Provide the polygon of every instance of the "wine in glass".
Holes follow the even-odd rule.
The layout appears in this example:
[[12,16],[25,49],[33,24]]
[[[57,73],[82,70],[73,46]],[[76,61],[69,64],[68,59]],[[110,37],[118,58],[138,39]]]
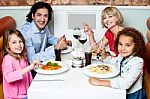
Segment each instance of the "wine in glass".
[[84,33],[82,33],[81,37],[80,35],[79,41],[82,45],[82,52],[84,52],[84,45],[87,40],[87,35]]

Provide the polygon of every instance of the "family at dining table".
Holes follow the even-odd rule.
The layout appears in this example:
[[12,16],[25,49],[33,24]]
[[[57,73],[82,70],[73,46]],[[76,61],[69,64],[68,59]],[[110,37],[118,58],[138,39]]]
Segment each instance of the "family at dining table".
[[[63,49],[72,44],[71,40],[66,39],[65,35],[59,38],[52,35],[47,25],[52,18],[53,11],[51,7],[48,3],[42,2],[36,2],[31,8],[27,16],[26,23],[19,28],[19,30],[15,29],[16,30],[10,30],[5,32],[4,39],[4,57],[2,65],[3,77],[3,83],[4,95],[5,99],[12,99],[16,98],[23,99],[27,99],[27,91],[33,78],[30,71],[31,71],[35,68],[41,67],[41,62],[50,59],[54,59],[55,55],[54,49]],[[97,53],[101,55],[103,62],[111,64],[115,64],[120,70],[119,76],[118,76],[111,80],[104,80],[92,77],[89,77],[89,83],[95,86],[103,86],[127,90],[127,99],[145,99],[144,95],[145,96],[142,83],[143,75],[143,67],[144,63],[143,59],[146,51],[144,38],[141,32],[134,28],[130,27],[123,27],[122,25],[124,20],[122,15],[120,11],[115,7],[106,7],[101,14],[101,22],[103,26],[108,29],[100,42],[97,43],[94,37],[94,33],[88,23],[84,24],[84,31],[89,37],[90,42],[92,50],[96,50]],[[112,57],[107,57],[112,55],[106,51],[106,46],[109,46],[110,51],[114,52],[116,54]]]

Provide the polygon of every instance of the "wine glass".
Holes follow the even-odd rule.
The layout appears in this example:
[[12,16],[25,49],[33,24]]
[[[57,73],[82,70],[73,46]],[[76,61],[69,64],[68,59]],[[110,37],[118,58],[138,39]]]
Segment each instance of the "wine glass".
[[80,38],[81,34],[81,29],[79,27],[75,27],[73,32],[73,36],[78,40]]
[[78,45],[80,44],[78,44],[80,36],[81,36],[81,29],[79,27],[75,27],[73,31],[73,35],[76,40],[78,41],[76,41],[76,45],[77,57],[78,55]]
[[79,39],[79,41],[82,45],[82,51],[84,54],[84,45],[87,40],[87,35],[84,33],[83,32]]

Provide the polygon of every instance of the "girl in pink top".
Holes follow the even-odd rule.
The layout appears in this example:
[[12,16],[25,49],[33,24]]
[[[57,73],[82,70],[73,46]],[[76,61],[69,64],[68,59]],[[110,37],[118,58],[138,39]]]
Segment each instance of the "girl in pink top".
[[28,64],[26,56],[27,55],[26,50],[24,44],[25,41],[21,33],[17,30],[9,30],[11,31],[6,31],[4,37],[3,36],[4,43],[3,41],[4,49],[4,55],[5,55],[3,59],[2,67],[3,77],[3,86],[4,98],[7,99],[20,99],[27,98],[27,90],[32,80],[32,77],[30,71],[31,70],[40,66],[40,62],[39,61],[35,61],[29,65]]
[[114,57],[115,56],[119,55],[118,54],[118,53],[119,52],[115,51],[114,46],[114,42],[119,31],[120,31],[123,29],[122,25],[123,21],[124,20],[122,15],[120,11],[115,7],[107,7],[102,11],[101,16],[101,20],[102,26],[108,29],[103,37],[101,41],[101,45],[99,46],[96,42],[95,37],[94,39],[94,34],[92,30],[89,26],[88,24],[84,24],[84,32],[88,34],[90,41],[91,45],[98,45],[100,48],[101,50],[101,47],[105,47],[105,46],[109,45],[110,52],[111,51],[115,53]]

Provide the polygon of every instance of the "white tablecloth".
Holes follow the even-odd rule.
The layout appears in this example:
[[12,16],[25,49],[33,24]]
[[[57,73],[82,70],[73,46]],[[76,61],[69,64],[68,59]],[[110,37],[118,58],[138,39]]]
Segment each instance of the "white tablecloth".
[[[64,58],[62,59],[67,61],[61,61],[64,62],[70,66],[70,69],[67,71],[63,73],[54,75],[49,75],[39,74],[37,73],[28,90],[27,89],[28,99],[126,99],[126,90],[115,89],[107,87],[99,86],[94,86],[90,84],[89,85],[88,79],[89,77],[85,75],[82,71],[82,68],[71,68],[71,64],[70,61]],[[61,79],[61,81],[50,81],[54,79],[58,79],[57,80]],[[49,81],[38,81],[40,80],[51,80]]]

